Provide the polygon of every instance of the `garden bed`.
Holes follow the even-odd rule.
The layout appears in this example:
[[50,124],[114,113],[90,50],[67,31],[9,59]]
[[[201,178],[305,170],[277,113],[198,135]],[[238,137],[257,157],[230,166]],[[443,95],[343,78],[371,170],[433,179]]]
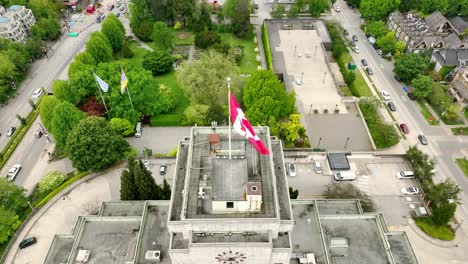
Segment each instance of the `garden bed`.
[[455,238],[455,234],[448,224],[447,226],[442,226],[436,225],[432,219],[433,218],[427,217],[423,217],[421,218],[416,218],[415,221],[416,225],[425,233],[430,236],[434,238],[442,240],[449,241],[453,240]]

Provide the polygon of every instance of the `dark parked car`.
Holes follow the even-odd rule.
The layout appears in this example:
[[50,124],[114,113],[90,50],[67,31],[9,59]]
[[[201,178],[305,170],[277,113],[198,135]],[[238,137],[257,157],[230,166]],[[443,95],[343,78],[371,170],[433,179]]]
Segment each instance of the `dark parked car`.
[[407,125],[405,123],[401,123],[403,124],[400,124],[400,128],[404,134],[409,134],[409,130]]
[[367,66],[366,71],[369,75],[373,75],[373,72],[371,68],[369,66],[368,68]]
[[399,76],[398,75],[394,75],[395,80],[399,82],[401,82],[401,80]]
[[353,35],[352,38],[353,41],[357,42],[358,40],[358,39],[357,35]]
[[16,131],[16,127],[10,127],[8,130],[6,135],[9,137],[11,137],[14,133]]
[[407,95],[410,100],[414,100],[417,98],[413,95],[415,94],[413,94],[409,92],[408,91]]
[[364,59],[362,59],[361,62],[363,66],[368,66],[368,62]]
[[112,11],[114,8],[115,7],[113,3],[112,5],[108,7],[108,11]]
[[395,112],[396,111],[396,107],[393,102],[389,102],[387,105],[391,111]]
[[22,249],[23,249],[32,245],[36,243],[37,241],[38,240],[34,237],[30,237],[25,239],[19,244],[19,248]]
[[366,38],[369,38],[371,35],[367,33],[365,34]]
[[345,35],[349,35],[349,31],[346,29],[345,28],[343,32],[344,34]]
[[418,135],[418,138],[422,145],[428,145],[428,142],[426,138],[423,134],[419,134],[421,135]]

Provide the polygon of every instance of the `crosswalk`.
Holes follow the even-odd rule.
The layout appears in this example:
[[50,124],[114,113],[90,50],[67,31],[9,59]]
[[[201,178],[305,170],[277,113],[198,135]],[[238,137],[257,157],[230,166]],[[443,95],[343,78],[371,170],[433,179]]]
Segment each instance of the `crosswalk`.
[[369,175],[361,175],[360,177],[359,175],[355,181],[355,184],[360,190],[369,195],[370,193],[369,179]]

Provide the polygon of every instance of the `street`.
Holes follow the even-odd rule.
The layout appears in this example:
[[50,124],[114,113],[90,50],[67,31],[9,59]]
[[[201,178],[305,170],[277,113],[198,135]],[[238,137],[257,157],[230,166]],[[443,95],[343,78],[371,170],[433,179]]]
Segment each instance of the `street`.
[[[354,13],[352,9],[348,8],[343,0],[339,0],[336,4],[342,7],[339,13],[331,11],[335,18],[350,32],[349,36],[356,35],[359,39],[357,43],[361,51],[360,53],[350,52],[355,62],[359,65],[361,60],[365,58],[375,74],[370,77],[379,91],[382,89],[389,91],[391,95],[391,101],[396,105],[397,111],[393,113],[398,123],[407,123],[411,134],[406,135],[407,139],[403,144],[407,146],[416,145],[423,151],[429,154],[437,162],[436,167],[437,171],[435,178],[436,182],[441,181],[447,178],[453,178],[460,187],[464,190],[468,190],[468,183],[463,173],[457,166],[454,161],[456,157],[462,157],[461,151],[468,148],[468,141],[463,138],[453,136],[448,128],[442,125],[438,126],[430,126],[420,112],[420,109],[416,102],[409,100],[402,88],[405,85],[394,80],[393,63],[379,56],[376,51],[367,40],[364,33],[360,28],[361,23],[361,19],[358,12]],[[458,208],[462,215],[464,221],[468,221],[468,210],[466,206],[468,203],[468,197],[465,191],[460,195],[462,203]],[[424,133],[430,143],[426,146],[422,146],[419,142],[417,136]],[[359,67],[362,74],[365,74],[364,69]]]

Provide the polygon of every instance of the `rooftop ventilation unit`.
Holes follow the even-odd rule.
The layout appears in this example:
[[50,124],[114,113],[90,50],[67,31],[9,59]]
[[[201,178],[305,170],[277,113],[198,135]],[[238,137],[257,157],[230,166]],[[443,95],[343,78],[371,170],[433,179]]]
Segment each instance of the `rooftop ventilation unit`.
[[89,259],[91,254],[91,250],[79,250],[76,258],[76,262],[79,263],[87,263]]
[[161,260],[161,252],[158,250],[154,250],[156,251],[146,251],[145,256],[145,260],[155,261],[156,262],[160,262]]

